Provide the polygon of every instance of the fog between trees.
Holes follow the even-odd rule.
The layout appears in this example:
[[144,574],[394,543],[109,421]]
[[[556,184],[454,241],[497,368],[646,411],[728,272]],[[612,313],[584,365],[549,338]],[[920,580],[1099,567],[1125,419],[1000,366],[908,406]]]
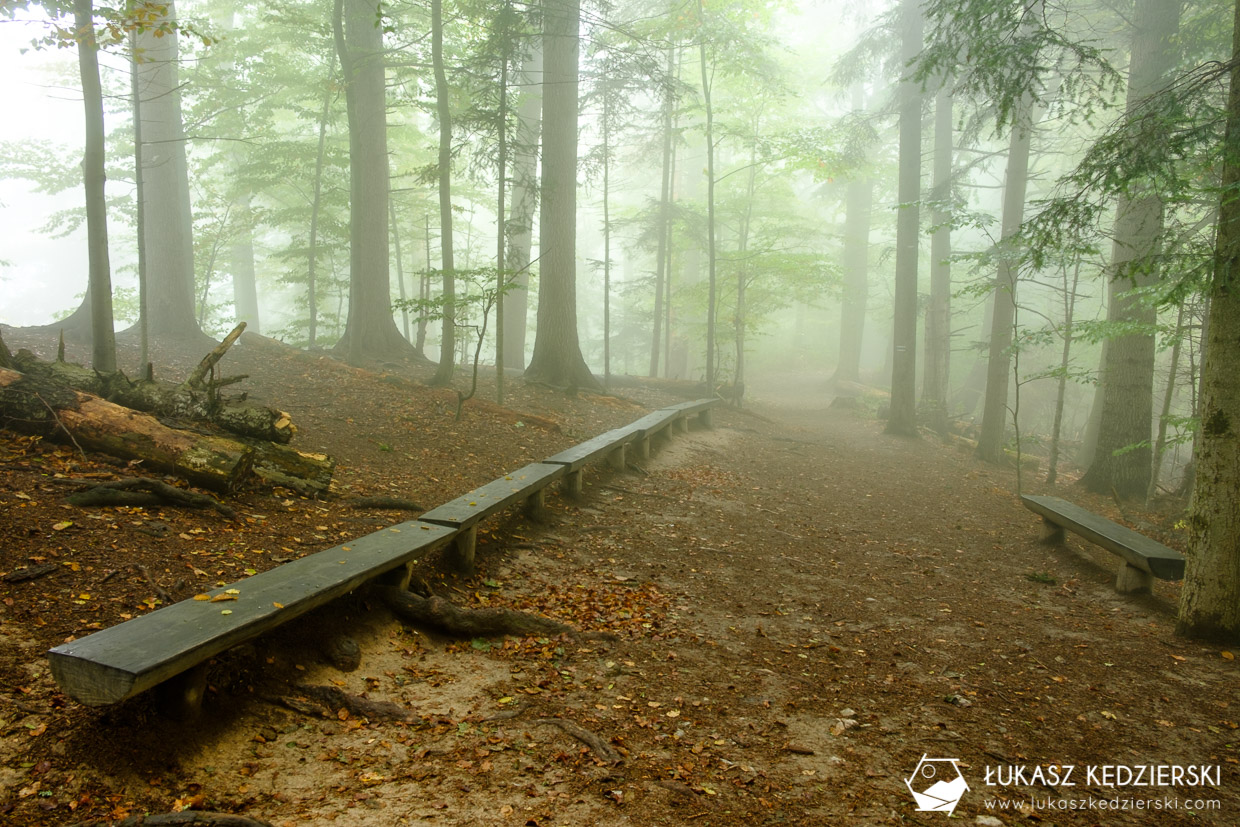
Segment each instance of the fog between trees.
[[[439,362],[432,383],[465,385],[474,358],[503,381],[505,367],[559,388],[600,388],[622,373],[693,380],[740,400],[776,375],[871,405],[895,435],[964,429],[988,463],[1033,453],[1050,483],[1070,468],[1089,489],[1135,500],[1196,491],[1188,596],[1215,560],[1235,559],[1240,528],[1223,507],[1237,487],[1235,309],[1232,293],[1234,160],[1227,147],[1234,4],[1172,0],[1078,3],[989,0],[775,3],[373,2],[98,4],[1,2],[6,43],[40,41],[22,81],[72,90],[83,117],[51,139],[9,130],[0,152],[6,221],[52,203],[40,220],[61,267],[3,254],[1,322],[48,327],[93,340],[96,368],[112,370],[111,331],[151,339],[220,336],[237,322],[298,347],[328,349],[354,364]],[[1182,627],[1207,633],[1240,629],[1240,616],[1213,597],[1197,612],[1187,596]],[[6,238],[5,249],[34,250],[29,239]]]

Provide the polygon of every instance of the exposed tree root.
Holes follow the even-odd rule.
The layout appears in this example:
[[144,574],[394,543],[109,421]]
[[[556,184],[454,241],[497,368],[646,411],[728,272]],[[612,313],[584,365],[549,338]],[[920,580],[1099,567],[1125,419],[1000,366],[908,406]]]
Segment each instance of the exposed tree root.
[[211,508],[230,519],[236,519],[236,514],[233,509],[209,496],[192,492],[149,478],[129,478],[104,483],[67,496],[64,502],[81,507],[104,506],[132,506],[167,505],[194,508]]
[[427,626],[453,637],[466,638],[537,634],[541,635],[578,634],[573,628],[548,618],[502,608],[462,609],[439,597],[424,597],[388,585],[377,590],[388,606],[401,618],[418,625]]
[[563,718],[545,718],[535,721],[540,725],[546,725],[558,727],[567,734],[587,745],[599,758],[610,763],[618,763],[622,760],[620,754],[601,737]]
[[423,506],[411,500],[386,496],[359,496],[345,500],[343,504],[349,507],[358,509],[365,508],[414,511],[420,512],[426,510]]
[[365,718],[372,722],[392,721],[407,722],[413,719],[408,710],[393,703],[382,701],[375,701],[359,696],[349,694],[333,686],[306,685],[300,684],[294,687],[296,695],[278,697],[279,703],[304,714],[338,719],[342,710],[349,716]]

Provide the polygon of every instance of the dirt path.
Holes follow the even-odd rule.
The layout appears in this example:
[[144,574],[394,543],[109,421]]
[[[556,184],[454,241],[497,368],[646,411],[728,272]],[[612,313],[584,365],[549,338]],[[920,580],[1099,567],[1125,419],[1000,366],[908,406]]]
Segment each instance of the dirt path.
[[[11,765],[4,782],[20,793],[3,813],[18,819],[45,790],[60,803],[76,790],[96,812],[106,794],[115,814],[196,806],[244,813],[279,825],[514,824],[739,824],[941,823],[944,815],[918,812],[905,782],[924,756],[957,759],[968,786],[955,815],[1005,823],[1234,824],[1239,816],[1236,665],[1221,652],[1172,638],[1171,591],[1143,602],[1114,595],[1109,554],[1040,546],[1037,520],[1014,501],[1011,474],[986,468],[930,439],[913,442],[884,437],[875,423],[822,410],[788,408],[719,413],[716,428],[679,436],[629,473],[592,472],[583,502],[552,501],[552,524],[503,523],[484,532],[475,579],[427,574],[435,591],[459,603],[515,606],[616,635],[617,642],[565,639],[452,642],[402,627],[365,596],[223,661],[215,675],[207,719],[190,728],[154,717],[140,703],[85,717],[56,745],[45,776]],[[392,701],[410,710],[410,723],[374,723],[342,713],[323,719],[278,705],[272,674]],[[1221,786],[1122,789],[1087,783],[1085,766],[1146,764],[1220,766]],[[995,811],[997,803],[1086,801],[1090,797],[1184,804],[1195,798],[1219,800],[1219,811]],[[987,769],[1074,764],[1076,786],[986,785]],[[362,667],[346,674],[323,664],[312,641],[343,629],[362,643]],[[600,736],[622,759],[610,763],[549,719],[559,718]],[[27,736],[7,731],[9,754]]]

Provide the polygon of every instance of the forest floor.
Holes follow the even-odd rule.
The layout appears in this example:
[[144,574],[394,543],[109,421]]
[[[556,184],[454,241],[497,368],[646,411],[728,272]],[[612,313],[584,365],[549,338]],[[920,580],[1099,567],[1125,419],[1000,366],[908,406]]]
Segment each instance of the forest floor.
[[[59,502],[72,481],[137,473],[65,447],[0,431],[0,576],[36,563],[58,563],[55,573],[0,588],[0,825],[61,825],[191,808],[242,814],[278,825],[598,825],[939,824],[943,814],[919,812],[905,782],[926,758],[956,759],[968,785],[954,816],[982,824],[1235,824],[1240,818],[1240,685],[1233,653],[1173,637],[1176,585],[1161,583],[1149,598],[1120,597],[1112,588],[1116,558],[1070,537],[1067,547],[1041,545],[1039,519],[1018,504],[1013,471],[987,466],[928,434],[916,440],[889,437],[865,411],[830,410],[824,377],[768,375],[745,410],[717,410],[714,427],[678,435],[628,473],[589,469],[582,501],[549,497],[551,522],[533,525],[514,515],[483,524],[476,577],[458,578],[429,559],[418,573],[437,593],[463,606],[501,606],[537,612],[615,640],[572,638],[454,641],[402,625],[363,590],[216,660],[202,718],[181,722],[160,716],[145,695],[106,710],[83,707],[57,691],[43,653],[47,648],[175,600],[409,518],[408,513],[350,510],[341,499],[310,501],[283,491],[246,490],[235,498],[239,519],[169,508],[76,509]],[[341,492],[409,497],[428,507],[677,399],[651,387],[624,387],[618,397],[564,394],[512,381],[507,409],[480,403],[454,422],[455,395],[306,353],[251,350],[242,341],[227,357],[228,373],[249,373],[249,394],[289,411],[301,429],[293,445],[335,455]],[[279,702],[298,683],[334,686],[408,709],[407,723],[299,713]],[[1087,767],[1152,765],[1220,766],[1221,785],[1114,788],[1085,775]],[[312,642],[341,630],[362,643],[362,666],[348,674],[329,666]],[[1126,512],[1130,524],[1174,546],[1182,545],[1171,507],[1164,513]],[[1029,785],[1002,773],[1074,765],[1070,786]],[[611,763],[547,719],[559,718],[598,736],[619,756]],[[1116,519],[1116,507],[1063,481],[1060,494]],[[195,356],[164,360],[166,377],[184,376]],[[1075,810],[1091,800],[1143,810]],[[6,330],[11,348],[36,345]]]

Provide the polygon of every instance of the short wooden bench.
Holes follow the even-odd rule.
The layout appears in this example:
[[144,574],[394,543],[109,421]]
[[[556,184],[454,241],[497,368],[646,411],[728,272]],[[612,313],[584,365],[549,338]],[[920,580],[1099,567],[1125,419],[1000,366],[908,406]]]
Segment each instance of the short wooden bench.
[[1065,528],[1119,556],[1123,561],[1116,580],[1116,589],[1124,594],[1150,592],[1154,578],[1166,580],[1183,580],[1185,561],[1180,553],[1130,529],[1073,504],[1055,497],[1022,495],[1022,502],[1028,508],[1041,516],[1048,529],[1047,541],[1063,542]]
[[563,466],[565,473],[563,487],[566,494],[572,497],[580,497],[583,487],[583,470],[585,466],[605,456],[610,466],[617,470],[625,470],[627,461],[626,446],[636,438],[638,434],[629,427],[612,430],[556,454],[544,460],[545,463]]
[[459,570],[473,573],[478,523],[483,519],[499,512],[518,502],[523,503],[527,515],[534,519],[543,519],[545,511],[545,488],[566,473],[565,465],[549,461],[530,464],[421,515],[421,521],[454,528],[460,532],[455,536],[453,562]]
[[643,459],[649,459],[652,440],[658,434],[671,430],[671,426],[678,421],[687,421],[686,416],[677,410],[664,408],[650,413],[632,423],[627,427],[634,435],[638,456]]
[[188,599],[56,647],[48,652],[52,674],[60,687],[73,698],[89,706],[116,703],[178,676],[184,706],[196,707],[205,689],[205,664],[211,657],[353,590],[372,579],[399,569],[407,570],[416,559],[448,542],[457,532],[450,527],[410,520],[205,593],[212,599]]

